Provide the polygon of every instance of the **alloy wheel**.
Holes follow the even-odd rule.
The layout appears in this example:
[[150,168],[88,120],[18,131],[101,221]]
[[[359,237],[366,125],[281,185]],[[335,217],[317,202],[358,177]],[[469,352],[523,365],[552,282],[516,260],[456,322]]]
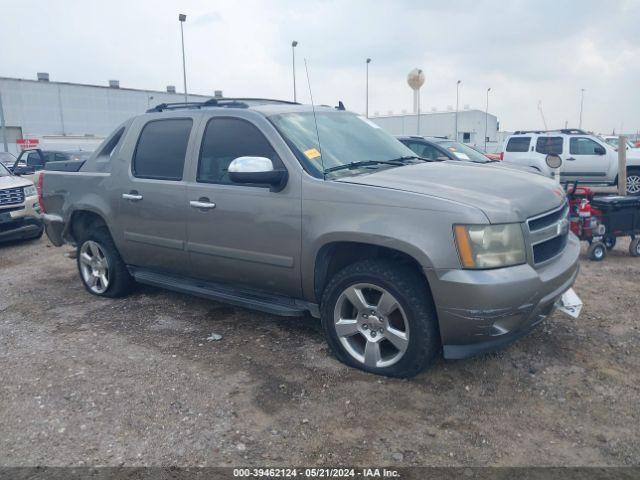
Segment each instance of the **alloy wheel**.
[[627,176],[627,193],[632,194],[636,194],[640,193],[640,175],[634,174]]
[[354,359],[370,368],[382,368],[390,366],[396,363],[404,356],[409,344],[409,324],[406,314],[397,299],[385,289],[376,285],[365,283],[358,283],[350,286],[343,291],[338,298],[334,311],[334,326],[339,340],[347,353]]
[[96,241],[88,240],[81,245],[79,257],[79,263],[82,276],[84,281],[91,291],[97,294],[102,294],[109,288],[109,272],[108,263],[104,252],[101,246]]

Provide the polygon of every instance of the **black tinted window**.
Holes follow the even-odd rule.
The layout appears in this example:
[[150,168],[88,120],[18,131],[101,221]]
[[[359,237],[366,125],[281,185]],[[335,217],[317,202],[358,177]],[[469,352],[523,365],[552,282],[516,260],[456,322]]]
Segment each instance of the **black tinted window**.
[[192,119],[167,119],[152,121],[146,124],[140,135],[133,160],[133,172],[136,177],[170,180],[181,180],[189,137],[192,125]]
[[594,141],[588,138],[580,137],[576,138],[570,138],[570,153],[576,155],[593,155],[597,154],[595,149],[604,149]]
[[563,137],[538,137],[536,144],[536,152],[544,154],[553,154],[558,155],[562,154],[563,146]]
[[436,160],[440,158],[446,158],[447,156],[436,148],[431,145],[419,142],[409,142],[403,141],[403,143],[419,156],[423,158],[427,158],[432,160]]
[[529,148],[531,137],[513,137],[509,139],[506,148],[506,152],[528,152]]
[[30,166],[36,167],[37,166],[42,166],[43,164],[43,160],[38,152],[32,152],[34,153],[29,153],[27,157],[27,165]]
[[279,167],[280,161],[271,145],[257,127],[245,120],[230,118],[214,118],[208,121],[201,147],[197,178],[198,182],[226,184],[234,184],[228,177],[228,166],[235,159],[242,156],[254,156],[270,158],[275,168]]

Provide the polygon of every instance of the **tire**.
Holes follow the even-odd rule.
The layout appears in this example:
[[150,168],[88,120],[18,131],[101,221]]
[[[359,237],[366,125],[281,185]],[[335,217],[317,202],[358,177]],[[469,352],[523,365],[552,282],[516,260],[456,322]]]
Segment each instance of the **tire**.
[[629,251],[631,256],[636,257],[640,256],[640,237],[638,238],[633,238],[631,242],[629,247]]
[[594,261],[601,261],[605,258],[607,253],[607,249],[604,243],[599,241],[592,243],[589,247],[587,253],[589,258]]
[[[387,260],[365,260],[346,267],[331,278],[322,295],[321,308],[321,319],[327,342],[336,357],[345,364],[371,373],[393,377],[410,378],[431,366],[441,349],[439,332],[434,304],[424,277],[412,268]],[[351,302],[350,298],[357,298],[357,302]]]
[[615,236],[611,235],[605,235],[603,239],[603,242],[608,250],[612,250],[615,246],[617,242],[617,238]]
[[634,168],[629,168],[627,171],[627,185],[626,187],[628,195],[640,195],[640,169]]
[[[115,298],[127,295],[132,288],[134,282],[127,269],[106,227],[99,227],[88,232],[86,236],[78,241],[77,253],[76,257],[79,274],[83,284],[88,292],[97,296]],[[92,280],[96,281],[95,285]]]

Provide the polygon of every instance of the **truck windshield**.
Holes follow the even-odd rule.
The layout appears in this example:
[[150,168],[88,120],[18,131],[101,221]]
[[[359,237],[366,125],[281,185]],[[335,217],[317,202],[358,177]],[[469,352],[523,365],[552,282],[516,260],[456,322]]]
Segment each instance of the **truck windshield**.
[[[415,159],[415,153],[365,117],[351,113],[338,111],[334,112],[316,112],[317,132],[313,112],[289,113],[277,115],[269,118],[292,149],[307,171],[315,176],[320,177],[326,172],[337,175],[342,174],[353,174],[359,169],[391,168],[403,165],[398,160]],[[353,168],[340,169],[335,167],[353,165]]]
[[1,163],[0,164],[0,177],[6,176],[10,176],[11,175],[10,173],[5,166]]

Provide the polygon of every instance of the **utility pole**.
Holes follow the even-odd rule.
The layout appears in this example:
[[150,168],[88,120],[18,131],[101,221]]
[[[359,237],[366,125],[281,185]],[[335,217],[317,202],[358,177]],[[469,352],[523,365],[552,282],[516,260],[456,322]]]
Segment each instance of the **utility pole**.
[[295,64],[295,48],[298,44],[298,42],[294,40],[291,45],[292,47],[292,62],[293,84],[293,94],[294,102],[297,102],[296,85]]
[[185,103],[188,103],[187,87],[186,74],[186,66],[185,57],[184,42],[183,29],[183,25],[186,20],[186,14],[179,14],[179,19],[181,31],[182,55],[183,71],[184,93]]
[[6,129],[5,119],[2,101],[2,96],[0,91],[0,127],[2,132],[4,151],[8,153],[8,142],[7,138]]
[[370,117],[369,116],[369,63],[371,62],[371,58],[367,58],[366,61],[366,118]]
[[485,118],[485,122],[484,149],[485,154],[487,150],[487,131],[488,115],[489,95],[490,90],[491,92],[491,88],[490,86],[487,90],[486,95],[486,105]]
[[459,100],[459,87],[461,83],[461,79],[457,81],[456,90],[456,101],[455,122],[455,136],[454,141],[458,142],[458,120]]
[[579,125],[579,129],[583,128],[582,127],[583,108],[584,96],[585,89],[583,87],[581,90],[581,101],[580,106]]

